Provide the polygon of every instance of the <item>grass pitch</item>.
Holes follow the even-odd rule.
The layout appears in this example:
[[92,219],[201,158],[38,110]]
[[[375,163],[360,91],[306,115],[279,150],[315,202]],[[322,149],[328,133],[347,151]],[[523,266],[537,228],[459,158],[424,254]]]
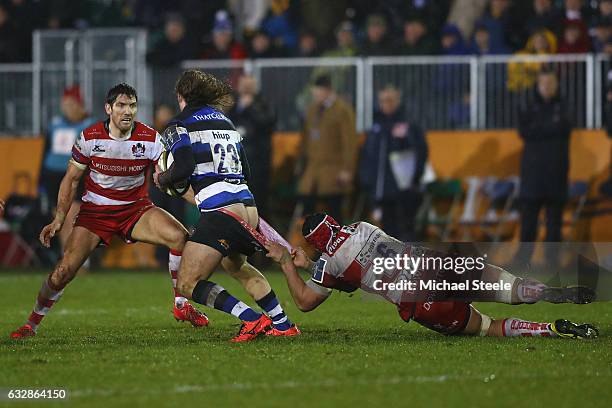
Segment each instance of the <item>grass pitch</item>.
[[[560,317],[595,323],[600,329],[600,338],[594,341],[527,338],[505,339],[446,337],[400,320],[393,306],[381,301],[364,300],[359,294],[352,297],[337,292],[315,311],[304,315],[291,303],[283,277],[278,273],[267,274],[291,319],[298,323],[304,334],[296,339],[262,339],[248,344],[233,344],[228,341],[239,328],[236,320],[222,313],[208,310],[211,326],[194,330],[188,323],[176,324],[171,315],[170,281],[167,273],[96,272],[76,278],[42,324],[37,337],[16,343],[7,335],[26,320],[45,274],[28,272],[0,272],[0,388],[49,388],[67,389],[68,400],[52,402],[0,401],[0,405],[20,407],[30,406],[147,407],[167,406],[204,407],[231,406],[349,406],[472,407],[563,406],[609,407],[612,400],[612,301],[585,305],[550,305],[516,306],[481,304],[477,308],[495,317],[512,316],[548,322]],[[243,291],[230,277],[218,272],[213,279],[241,299],[248,300]]]

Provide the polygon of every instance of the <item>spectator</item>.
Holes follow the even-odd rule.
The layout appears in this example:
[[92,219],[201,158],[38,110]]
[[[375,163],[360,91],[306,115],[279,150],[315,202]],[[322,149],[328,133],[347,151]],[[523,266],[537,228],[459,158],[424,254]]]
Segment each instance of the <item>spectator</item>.
[[612,18],[612,0],[601,0],[599,4],[599,17],[604,18]]
[[259,214],[267,219],[270,214],[268,208],[269,196],[269,183],[271,167],[272,135],[275,127],[276,117],[275,113],[258,91],[258,85],[254,77],[245,75],[239,78],[238,87],[238,96],[237,101],[229,115],[243,138],[243,145],[248,156],[255,159],[250,161],[251,177],[249,181],[249,188],[255,197]]
[[[609,42],[612,38],[612,17],[599,17],[595,22],[592,33],[593,52],[600,53],[604,52],[604,49]],[[612,1],[609,3],[612,4]]]
[[466,46],[464,42],[463,38],[459,30],[456,26],[448,24],[442,28],[441,35],[442,54],[447,55],[465,55],[469,54],[469,50]]
[[564,0],[564,17],[566,21],[579,20],[584,22],[588,20],[590,16],[588,8],[584,7],[583,0]]
[[612,57],[612,38],[608,40],[608,41],[604,46],[602,52],[607,55],[607,56]]
[[427,28],[428,35],[437,37],[441,28],[449,15],[450,6],[453,1],[449,0],[411,0],[398,2],[402,8],[401,15],[403,21],[416,20],[421,21]]
[[508,90],[516,92],[526,90],[532,88],[536,80],[538,72],[542,69],[542,62],[524,61],[520,61],[520,56],[525,55],[531,55],[554,54],[557,50],[557,41],[555,35],[551,32],[542,28],[532,35],[528,40],[525,48],[517,53],[517,59],[509,63],[508,70],[508,77],[507,86]]
[[237,21],[243,21],[243,31],[249,35],[255,32],[259,28],[269,9],[270,5],[268,0],[252,0],[248,1],[238,0],[228,0],[228,5],[230,12],[235,16]]
[[360,178],[363,186],[370,196],[374,210],[374,219],[378,222],[382,222],[382,227],[391,235],[403,241],[415,241],[415,220],[418,209],[422,201],[420,186],[428,154],[428,148],[424,133],[418,124],[408,121],[401,103],[401,92],[395,87],[389,84],[378,93],[379,110],[374,114],[373,126],[366,139],[360,163]]
[[484,13],[489,2],[489,0],[454,0],[450,9],[447,21],[447,24],[456,26],[462,34],[463,38],[469,38],[473,33],[473,29],[477,21]]
[[265,32],[260,30],[261,31],[257,31],[251,39],[251,43],[249,51],[249,57],[254,59],[273,58],[280,56],[276,51],[274,46],[269,35]]
[[313,31],[319,40],[319,44],[322,50],[325,50],[333,47],[334,41],[332,28],[337,27],[340,22],[347,17],[346,11],[350,4],[349,0],[309,0],[307,1],[299,1],[299,14],[301,23],[304,28]]
[[243,46],[233,39],[233,25],[227,11],[221,10],[216,12],[212,35],[212,45],[206,49],[202,56],[205,59],[233,59],[240,60],[246,58],[247,54]]
[[488,55],[507,54],[509,49],[503,47],[495,48],[491,43],[490,34],[487,26],[483,25],[478,25],[475,30],[471,46],[472,52],[477,55]]
[[397,47],[397,53],[400,55],[433,55],[437,53],[438,49],[436,42],[429,36],[428,30],[423,20],[414,16],[405,21],[403,28],[403,36],[401,41]]
[[[41,188],[49,201],[51,209],[56,207],[60,184],[66,172],[68,163],[72,156],[72,147],[84,129],[92,125],[95,121],[85,110],[79,86],[75,85],[64,90],[60,106],[62,115],[53,118],[46,134],[44,159],[41,166],[40,181]],[[63,228],[59,235],[62,247],[70,234],[71,228]],[[66,218],[72,221],[78,212],[78,205],[73,204]],[[72,222],[68,222],[64,225],[71,226]],[[80,196],[74,199],[79,200]]]
[[297,4],[295,1],[280,0],[272,0],[270,6],[268,14],[260,26],[261,30],[265,31],[271,39],[275,48],[281,52],[286,53],[297,48],[298,42],[298,38],[296,30],[298,23],[296,20],[297,10],[296,8]]
[[561,11],[555,8],[552,0],[533,0],[533,8],[534,14],[526,20],[526,30],[530,35],[541,29],[546,29],[552,32],[557,32],[561,26],[562,21],[563,19]]
[[16,35],[16,32],[11,23],[9,14],[5,6],[0,3],[0,62],[14,62],[19,58],[14,39]]
[[41,9],[42,14],[47,17],[46,22],[47,27],[55,29],[60,28],[74,28],[77,26],[77,22],[86,15],[86,10],[87,2],[66,0],[48,0],[44,1],[38,2]]
[[344,196],[352,191],[357,152],[357,138],[355,126],[355,113],[352,107],[336,95],[332,88],[330,76],[322,75],[317,77],[312,88],[313,103],[309,106],[306,113],[302,132],[301,161],[304,164],[298,187],[298,191],[306,214],[314,212],[319,201],[324,203],[329,214],[338,220],[342,220],[342,204]]
[[171,66],[179,64],[181,61],[196,58],[196,52],[195,46],[190,36],[186,36],[186,28],[183,18],[177,14],[169,14],[164,27],[164,36],[147,55],[147,61],[152,64],[159,66]]
[[176,115],[176,111],[169,105],[165,104],[159,104],[155,110],[154,117],[154,128],[161,134],[166,128],[166,126],[171,119]]
[[32,0],[11,0],[8,4],[12,24],[16,31],[16,35],[13,40],[16,44],[17,52],[17,60],[22,62],[31,60],[32,46],[32,32],[40,23],[40,14],[36,9],[36,5],[34,5]]
[[151,30],[156,30],[164,24],[165,20],[164,16],[167,12],[164,0],[131,0],[125,3],[129,13],[131,14],[134,25],[145,27]]
[[589,39],[585,35],[581,25],[576,21],[570,21],[564,28],[563,39],[559,48],[558,52],[562,54],[588,53],[590,50]]
[[299,41],[299,46],[297,52],[296,57],[315,57],[319,56],[319,52],[318,43],[316,36],[312,32],[308,31],[304,31],[300,34]]
[[371,56],[383,56],[392,54],[392,49],[387,36],[387,23],[384,16],[379,14],[373,14],[368,17],[366,25],[366,39],[360,50],[360,55]]
[[490,6],[483,16],[477,21],[476,25],[486,27],[490,37],[489,41],[491,49],[500,50],[504,50],[500,53],[507,53],[509,49],[507,38],[507,32],[509,28],[508,0],[491,0]]
[[[521,181],[519,195],[521,206],[521,242],[536,242],[539,213],[543,207],[546,211],[546,242],[561,242],[562,213],[568,190],[569,150],[569,140],[572,127],[566,107],[558,94],[558,82],[556,74],[549,70],[543,70],[537,76],[537,91],[535,101],[521,111],[519,118],[519,134],[524,143],[520,173]],[[528,258],[523,260],[528,262],[532,252],[523,250],[523,254]]]
[[357,48],[355,44],[353,30],[353,25],[350,21],[345,21],[337,28],[336,33],[336,47],[333,49],[324,53],[324,56],[329,57],[351,57],[357,55]]

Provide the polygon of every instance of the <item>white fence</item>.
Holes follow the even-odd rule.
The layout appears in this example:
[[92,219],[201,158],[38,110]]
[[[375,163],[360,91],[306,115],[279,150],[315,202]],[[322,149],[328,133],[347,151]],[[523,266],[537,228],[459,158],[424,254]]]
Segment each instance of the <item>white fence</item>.
[[1,101],[0,116],[0,133],[17,134],[35,134],[34,129],[34,119],[32,109],[32,102],[34,98],[33,92],[35,88],[33,85],[33,71],[32,64],[0,64],[0,97]]
[[140,119],[151,122],[153,107],[163,103],[175,106],[174,84],[182,69],[199,68],[226,78],[235,86],[242,72],[249,72],[259,80],[261,93],[278,114],[278,130],[300,130],[303,111],[310,101],[309,88],[316,76],[324,72],[329,74],[338,93],[355,106],[358,129],[370,128],[377,103],[377,91],[388,84],[396,85],[402,92],[403,105],[409,118],[420,123],[427,129],[463,129],[508,128],[517,126],[519,110],[533,99],[536,74],[547,65],[558,73],[560,81],[560,94],[570,109],[575,126],[583,128],[600,128],[604,123],[605,80],[612,65],[608,58],[589,54],[571,55],[526,56],[404,57],[271,59],[235,61],[216,61],[202,60],[184,61],[176,67],[150,67],[145,64],[147,40],[146,31],[133,29],[93,29],[82,32],[69,30],[36,32],[33,38],[34,60],[32,64],[0,64],[0,96],[3,108],[0,112],[0,134],[41,134],[53,115],[59,113],[59,103],[63,87],[75,83],[81,84],[87,109],[98,117],[104,117],[103,100],[106,90],[116,82],[125,81],[134,84],[139,93]]

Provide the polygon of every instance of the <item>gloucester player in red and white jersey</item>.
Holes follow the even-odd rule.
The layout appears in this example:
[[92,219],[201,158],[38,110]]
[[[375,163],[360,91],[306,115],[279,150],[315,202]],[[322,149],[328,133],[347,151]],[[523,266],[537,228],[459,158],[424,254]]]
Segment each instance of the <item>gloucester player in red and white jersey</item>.
[[109,90],[105,102],[105,110],[109,118],[85,129],[77,139],[72,150],[72,156],[59,190],[57,210],[54,220],[41,231],[40,240],[48,248],[51,239],[61,230],[82,176],[86,177],[81,206],[61,259],[41,287],[33,310],[25,324],[10,335],[14,338],[30,337],[36,334],[37,327],[49,310],[60,298],[66,285],[74,278],[78,270],[98,245],[109,245],[112,235],[118,235],[128,243],[138,241],[167,246],[170,250],[169,266],[174,288],[174,317],[180,321],[190,321],[195,327],[208,325],[207,317],[191,305],[176,289],[177,272],[188,233],[184,226],[163,209],[157,207],[149,200],[146,180],[149,169],[155,165],[162,151],[160,136],[155,130],[135,120],[137,109],[137,95],[135,89],[126,84],[118,84]]
[[[595,338],[598,330],[590,324],[576,324],[562,318],[552,323],[531,322],[515,318],[493,319],[481,313],[467,300],[455,300],[466,296],[459,292],[426,290],[419,293],[409,289],[388,290],[390,285],[382,286],[381,281],[388,284],[419,280],[445,280],[459,282],[462,275],[452,271],[418,269],[414,274],[407,270],[393,267],[382,272],[374,267],[382,265],[375,258],[387,258],[405,254],[412,258],[441,256],[440,252],[402,242],[388,235],[378,227],[365,222],[342,226],[327,214],[314,214],[306,218],[302,231],[307,241],[321,252],[321,257],[314,263],[300,247],[290,253],[285,247],[273,242],[267,242],[268,256],[280,264],[287,281],[290,292],[298,308],[305,312],[312,311],[329,297],[333,289],[349,292],[359,289],[379,295],[397,306],[401,318],[405,321],[415,320],[426,327],[444,334],[463,334],[499,337],[530,336],[577,338]],[[508,289],[481,292],[478,299],[510,304],[533,303],[540,300],[556,303],[589,303],[595,294],[588,288],[553,288],[534,280],[517,277],[498,267],[483,263],[483,268],[468,278],[491,283],[504,281],[510,284]],[[297,272],[298,267],[311,272],[311,278],[305,282]]]

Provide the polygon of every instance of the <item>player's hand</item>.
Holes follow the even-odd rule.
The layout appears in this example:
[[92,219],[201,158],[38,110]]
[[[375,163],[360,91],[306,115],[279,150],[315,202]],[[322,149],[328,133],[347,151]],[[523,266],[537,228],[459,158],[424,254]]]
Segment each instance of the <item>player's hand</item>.
[[161,190],[162,188],[159,181],[159,177],[162,172],[162,170],[157,163],[155,166],[155,171],[153,175],[153,181],[157,188]]
[[299,268],[306,269],[308,269],[310,265],[310,260],[305,251],[301,247],[297,247],[297,248],[293,250],[291,254],[293,261],[294,265]]
[[55,219],[51,223],[45,226],[41,232],[39,238],[40,242],[49,249],[51,240],[62,227],[62,223],[59,220]]
[[285,247],[275,242],[269,241],[265,244],[265,248],[269,251],[266,255],[269,259],[270,258],[276,262],[281,264],[287,262],[291,262],[291,257],[289,253]]

